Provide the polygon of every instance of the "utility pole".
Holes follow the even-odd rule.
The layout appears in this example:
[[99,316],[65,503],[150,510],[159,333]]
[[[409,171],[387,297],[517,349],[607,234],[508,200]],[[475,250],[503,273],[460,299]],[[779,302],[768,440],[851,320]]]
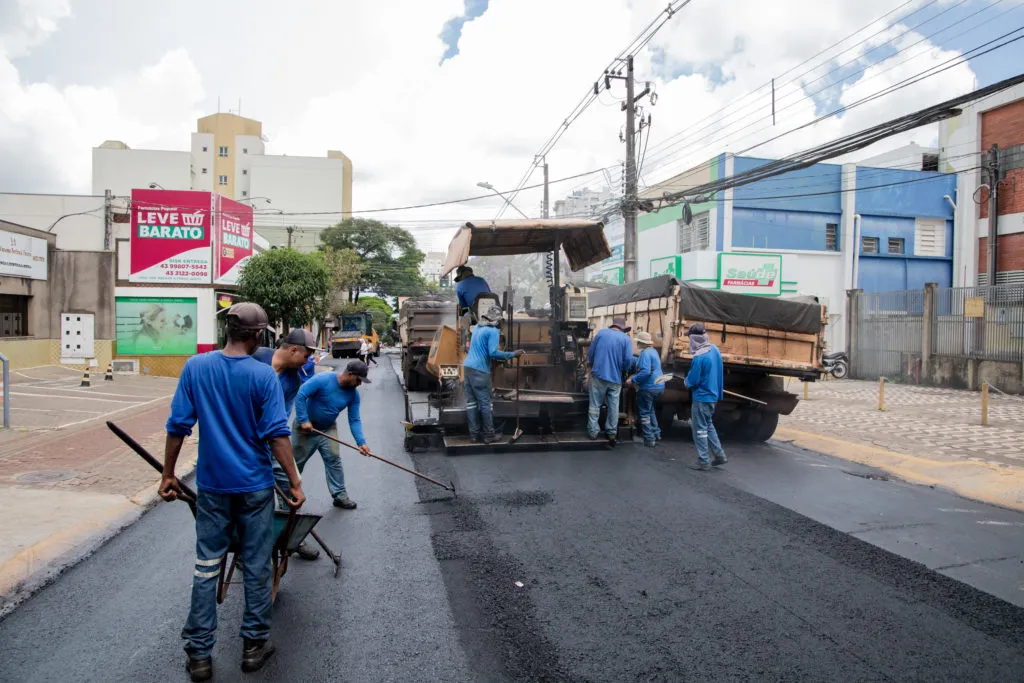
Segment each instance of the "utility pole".
[[544,180],[543,193],[543,218],[549,218],[549,171],[545,156],[543,166],[543,176]]
[[288,236],[287,241],[287,248],[290,249],[292,248],[292,237],[295,230],[295,226],[287,226],[286,231]]
[[988,228],[987,247],[987,282],[990,287],[996,285],[997,261],[998,221],[998,188],[1001,180],[1000,175],[998,152],[998,145],[993,144],[986,164],[989,186]]
[[104,250],[112,250],[112,234],[113,230],[112,223],[112,190],[105,190],[104,205]]

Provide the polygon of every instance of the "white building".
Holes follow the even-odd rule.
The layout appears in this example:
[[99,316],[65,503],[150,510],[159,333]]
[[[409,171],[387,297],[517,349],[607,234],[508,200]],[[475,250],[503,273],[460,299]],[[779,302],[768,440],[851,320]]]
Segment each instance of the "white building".
[[420,266],[420,275],[429,282],[437,283],[439,282],[446,256],[446,252],[432,251],[426,253],[423,261]]
[[266,154],[261,122],[226,113],[219,113],[199,119],[196,132],[192,134],[189,151],[137,150],[120,141],[107,141],[93,150],[92,188],[95,195],[102,196],[107,189],[117,196],[128,197],[133,188],[159,187],[169,190],[189,190],[212,191],[237,201],[250,201],[257,211],[256,228],[274,246],[287,246],[290,237],[295,248],[311,249],[318,245],[319,230],[350,215],[352,204],[352,163],[341,151],[329,150],[324,158]]
[[611,191],[607,189],[596,191],[586,188],[574,191],[567,197],[554,202],[553,213],[555,218],[566,217],[588,218],[599,215],[605,210],[611,208],[612,195]]
[[936,147],[923,147],[914,142],[872,157],[859,160],[857,165],[870,167],[926,171],[938,171],[940,149]]

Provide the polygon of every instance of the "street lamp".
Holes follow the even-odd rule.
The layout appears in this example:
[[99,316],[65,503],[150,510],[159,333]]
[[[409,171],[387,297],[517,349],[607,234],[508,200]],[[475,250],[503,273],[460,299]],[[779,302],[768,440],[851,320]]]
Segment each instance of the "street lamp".
[[156,189],[167,190],[163,186],[155,182],[152,182],[147,186],[151,189]]
[[249,198],[243,198],[236,201],[243,202],[252,202],[256,200],[262,200],[269,205],[273,203],[269,197],[251,197]]
[[489,182],[483,181],[485,182],[478,182],[477,186],[491,191],[500,197],[505,200],[505,204],[512,207],[514,209],[524,218],[528,219],[529,217],[516,206],[503,194],[497,190]]

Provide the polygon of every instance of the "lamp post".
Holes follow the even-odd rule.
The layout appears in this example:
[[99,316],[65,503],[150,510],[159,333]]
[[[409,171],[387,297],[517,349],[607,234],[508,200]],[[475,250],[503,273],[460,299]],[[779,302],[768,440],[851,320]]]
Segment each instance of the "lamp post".
[[504,200],[506,205],[510,206],[514,209],[524,218],[528,219],[529,217],[516,206],[503,194],[497,190],[488,182],[478,182],[477,186],[481,188],[489,190]]

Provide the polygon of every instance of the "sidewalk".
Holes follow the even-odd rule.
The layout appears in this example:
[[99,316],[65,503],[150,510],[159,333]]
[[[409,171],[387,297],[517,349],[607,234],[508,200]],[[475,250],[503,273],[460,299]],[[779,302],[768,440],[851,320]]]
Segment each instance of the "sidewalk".
[[[947,488],[967,497],[1016,509],[1024,509],[1024,398],[990,393],[989,426],[981,426],[981,395],[976,392],[887,383],[885,387],[885,412],[878,411],[878,382],[846,380],[813,383],[808,386],[809,398],[801,401],[792,414],[781,419],[775,438],[821,452],[879,468],[908,481]],[[792,381],[788,390],[802,396],[802,385]]]
[[[0,617],[63,570],[85,557],[127,525],[133,522],[157,500],[156,490],[160,475],[111,433],[105,423],[105,415],[66,426],[66,418],[56,417],[54,423],[64,427],[48,430],[37,424],[28,430],[0,432],[0,492],[8,512],[0,517]],[[170,398],[139,395],[137,405],[117,406],[117,414],[110,417],[156,457],[162,459],[165,424]],[[181,476],[194,468],[197,439],[188,438],[177,468]],[[31,391],[42,393],[47,389],[37,384]]]

